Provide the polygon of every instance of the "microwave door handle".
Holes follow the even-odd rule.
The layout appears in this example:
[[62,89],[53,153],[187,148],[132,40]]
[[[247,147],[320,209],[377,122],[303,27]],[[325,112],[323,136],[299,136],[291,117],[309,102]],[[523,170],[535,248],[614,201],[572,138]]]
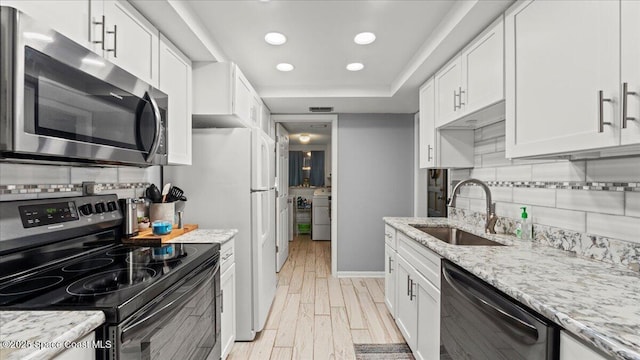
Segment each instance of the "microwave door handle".
[[[216,271],[219,271],[219,263],[210,271],[195,276],[199,278],[194,285],[190,286],[188,291],[185,291],[180,295],[166,304],[162,305],[160,309],[155,310],[142,316],[142,319],[124,327],[121,334],[121,340],[123,343],[128,341],[134,339],[138,331],[137,330],[146,328],[148,324],[156,321],[175,308],[189,300],[190,296],[194,294],[192,290],[199,287],[204,282],[208,280],[213,276],[214,276]],[[186,284],[190,279],[183,282],[178,288],[180,288]],[[165,299],[161,299],[159,304],[163,303]]]
[[150,96],[148,92],[146,92],[144,97],[149,101],[152,107],[154,115],[155,121],[155,132],[154,141],[148,154],[146,158],[147,162],[151,163],[157,152],[160,144],[161,128],[162,125],[160,111],[158,106],[154,98]]

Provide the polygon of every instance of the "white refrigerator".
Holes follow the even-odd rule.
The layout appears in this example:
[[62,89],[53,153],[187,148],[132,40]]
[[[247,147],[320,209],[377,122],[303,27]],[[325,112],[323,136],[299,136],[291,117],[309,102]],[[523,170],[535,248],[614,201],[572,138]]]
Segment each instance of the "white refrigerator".
[[193,157],[191,166],[164,167],[164,180],[183,189],[188,199],[184,212],[184,223],[196,223],[201,228],[238,229],[235,242],[236,284],[236,341],[251,341],[263,328],[275,295],[277,285],[276,264],[274,164],[275,143],[261,129],[227,128],[193,129]]

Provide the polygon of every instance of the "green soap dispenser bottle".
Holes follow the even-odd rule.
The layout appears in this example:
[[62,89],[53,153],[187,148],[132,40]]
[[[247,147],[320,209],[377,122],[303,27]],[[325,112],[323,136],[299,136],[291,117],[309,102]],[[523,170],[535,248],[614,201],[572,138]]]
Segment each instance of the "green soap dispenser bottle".
[[528,240],[532,239],[532,224],[525,207],[521,207],[522,210],[521,217],[517,224],[515,233],[517,237],[523,239]]

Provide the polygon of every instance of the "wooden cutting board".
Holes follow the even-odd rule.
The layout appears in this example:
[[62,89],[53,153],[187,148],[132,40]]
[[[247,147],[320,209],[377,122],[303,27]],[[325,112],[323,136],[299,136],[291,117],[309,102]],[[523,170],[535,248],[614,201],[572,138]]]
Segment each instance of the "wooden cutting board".
[[178,237],[194,230],[198,228],[198,224],[184,224],[182,229],[178,229],[176,224],[173,226],[173,230],[169,234],[165,235],[154,235],[151,228],[140,231],[138,235],[133,237],[127,238],[123,238],[122,241],[123,243],[140,245],[149,245],[151,246],[164,244]]

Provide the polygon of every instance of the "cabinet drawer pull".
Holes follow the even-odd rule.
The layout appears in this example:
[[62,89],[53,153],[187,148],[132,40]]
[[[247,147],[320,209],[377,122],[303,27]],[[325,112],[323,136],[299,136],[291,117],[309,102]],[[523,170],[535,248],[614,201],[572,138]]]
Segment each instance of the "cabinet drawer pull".
[[597,132],[601,133],[604,132],[604,125],[608,125],[610,126],[613,124],[610,122],[605,122],[604,119],[604,102],[612,102],[612,98],[604,98],[603,91],[599,90],[598,94],[599,104],[599,112],[598,121],[599,131]]
[[466,93],[465,92],[460,86],[459,88],[459,96],[458,94],[459,100],[459,104],[458,108],[462,108],[463,105],[465,105],[465,103],[463,103],[462,98],[462,94]]
[[117,25],[114,25],[114,27],[113,31],[106,31],[107,34],[113,34],[114,41],[113,45],[114,44],[112,49],[108,49],[105,51],[109,52],[113,52],[114,57],[117,58]]
[[433,158],[431,154],[433,147],[430,145],[428,145],[428,159],[427,161],[431,162]]
[[628,91],[628,83],[624,81],[623,85],[622,102],[622,112],[623,110],[622,119],[622,128],[625,129],[627,128],[627,122],[630,121],[634,121],[637,119],[634,117],[629,117],[628,114],[628,95],[637,95],[637,92],[634,92]]
[[106,31],[105,24],[105,15],[101,16],[101,21],[95,21],[94,19],[93,24],[96,25],[101,25],[101,29],[102,29],[101,33],[102,35],[101,40],[93,40],[92,43],[97,44],[101,44],[101,49],[105,51],[105,35],[106,37],[105,29]]
[[389,257],[388,260],[388,267],[389,269],[388,271],[389,275],[391,273],[393,269],[392,268],[392,263],[393,261],[391,257]]
[[407,296],[410,296],[411,292],[410,293],[410,288],[411,280],[409,275],[407,275]]

